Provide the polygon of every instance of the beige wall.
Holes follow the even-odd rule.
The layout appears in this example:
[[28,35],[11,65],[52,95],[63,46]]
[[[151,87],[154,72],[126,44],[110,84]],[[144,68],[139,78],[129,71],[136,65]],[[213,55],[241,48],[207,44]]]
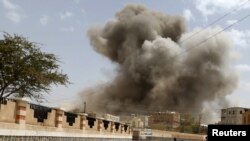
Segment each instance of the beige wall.
[[174,128],[178,128],[180,125],[180,114],[176,112],[160,112],[156,113],[152,114],[152,115],[149,119],[149,126],[153,129],[162,129],[163,124],[164,125],[166,129],[166,127]]
[[166,130],[166,125],[161,123],[157,123],[159,124],[151,124],[150,127],[152,129],[162,130]]
[[165,137],[163,136],[168,137],[173,137],[186,139],[197,140],[203,140],[206,135],[190,134],[186,133],[182,133],[167,131],[156,130],[152,130],[152,132],[153,136],[158,137],[162,137],[160,136]]
[[7,104],[6,105],[2,104],[1,103],[0,110],[0,122],[4,122],[15,123],[15,118],[16,114],[15,116],[16,110],[16,102],[11,101],[7,101]]
[[27,105],[26,106],[26,124],[37,125],[43,125],[43,123],[38,124],[40,123],[38,123],[36,118],[34,118],[34,110],[29,107],[31,106]]
[[103,125],[103,132],[111,132],[111,120],[108,125],[108,128],[106,130],[104,127],[104,122]]
[[[67,121],[67,118],[64,111],[63,110],[61,115],[56,114],[59,109],[61,111],[60,109],[53,108],[52,107],[50,112],[48,112],[47,119],[44,119],[44,122],[38,122],[38,119],[34,117],[34,110],[30,108],[30,104],[22,100],[17,100],[15,101],[8,101],[6,105],[2,104],[1,103],[0,112],[0,123],[18,123],[15,125],[22,124],[24,127],[29,126],[34,126],[50,128],[49,127],[57,128],[61,128],[64,130],[68,130],[75,129],[78,131],[80,131],[88,133],[95,132],[99,132],[101,131],[98,131],[98,120],[97,118],[92,128],[89,127],[87,118],[86,121],[85,130],[80,129],[81,123],[81,115],[77,113],[77,117],[75,118],[75,122],[71,127]],[[108,127],[105,131],[104,124],[102,124],[102,130],[101,132],[107,134],[111,134],[111,122],[112,124],[111,120]],[[58,120],[58,119],[62,119],[60,123],[63,126],[57,126]],[[118,134],[121,134],[121,129],[119,126],[119,131],[115,132]],[[16,122],[16,118],[23,121],[24,122]],[[102,123],[102,119],[99,119],[101,121]],[[20,118],[19,114],[20,115],[22,116]]]
[[248,125],[250,125],[250,111],[248,111],[244,113],[243,116],[243,124]]
[[[13,136],[43,136],[64,137],[68,137],[69,140],[73,140],[72,137],[83,137],[83,141],[85,137],[86,138],[118,138],[115,140],[118,140],[124,138],[130,138],[131,140],[132,136],[129,134],[112,134],[111,132],[107,133],[102,133],[95,131],[84,131],[75,129],[65,128],[58,130],[58,128],[56,127],[48,127],[35,125],[31,125],[19,126],[19,124],[12,123],[8,123],[0,122],[0,135]],[[11,138],[12,140],[16,138]]]
[[67,117],[63,114],[63,118],[62,127],[65,128],[79,129],[80,129],[80,121],[81,117],[78,115],[75,119],[75,124],[74,122],[72,126],[71,127],[67,121]]
[[55,122],[56,114],[56,110],[54,109],[52,109],[51,112],[48,113],[48,118],[44,121],[44,125],[46,126],[50,126],[55,127]]
[[47,119],[44,120],[44,122],[39,122],[38,123],[37,118],[34,117],[34,110],[30,108],[30,106],[28,103],[26,106],[26,124],[37,125],[46,126],[50,126],[54,127],[55,126],[56,110],[54,109],[53,108],[50,113],[49,111],[48,113]]
[[90,126],[88,124],[88,120],[86,120],[86,130],[90,130],[91,131],[92,130],[97,131],[98,127],[98,120],[96,119],[95,123],[94,121],[94,125],[91,129]]

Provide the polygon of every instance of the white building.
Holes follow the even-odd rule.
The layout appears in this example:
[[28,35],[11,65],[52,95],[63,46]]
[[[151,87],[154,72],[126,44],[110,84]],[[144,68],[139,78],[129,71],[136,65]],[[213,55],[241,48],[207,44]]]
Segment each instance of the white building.
[[120,117],[118,116],[113,115],[109,114],[105,113],[107,114],[104,114],[92,112],[93,113],[88,113],[88,117],[89,116],[97,118],[102,118],[109,121],[120,122]]
[[243,124],[243,115],[246,111],[250,110],[250,109],[241,107],[229,107],[231,108],[221,109],[221,120],[220,124],[237,124],[235,125]]
[[115,116],[110,114],[104,114],[103,117],[104,119],[109,121],[120,122],[120,117],[119,116]]

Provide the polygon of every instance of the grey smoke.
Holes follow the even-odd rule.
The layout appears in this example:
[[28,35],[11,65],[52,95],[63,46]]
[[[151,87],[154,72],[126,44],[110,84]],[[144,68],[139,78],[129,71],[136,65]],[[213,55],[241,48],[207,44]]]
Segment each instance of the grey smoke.
[[193,32],[185,33],[185,21],[182,16],[172,15],[168,15],[155,11],[151,11],[140,5],[127,5],[121,11],[117,13],[115,19],[108,22],[102,27],[93,27],[89,29],[88,34],[91,44],[96,52],[108,58],[117,65],[117,75],[112,81],[107,84],[100,85],[83,91],[82,96],[86,99],[88,107],[96,111],[107,111],[113,113],[141,111],[174,110],[181,112],[202,112],[204,102],[211,102],[217,99],[223,99],[233,91],[237,85],[237,78],[230,66],[229,57],[230,49],[233,44],[229,36],[224,32],[208,40],[194,49],[187,51],[217,32],[222,29],[218,27],[207,29],[187,40],[185,39],[201,29],[195,29]]

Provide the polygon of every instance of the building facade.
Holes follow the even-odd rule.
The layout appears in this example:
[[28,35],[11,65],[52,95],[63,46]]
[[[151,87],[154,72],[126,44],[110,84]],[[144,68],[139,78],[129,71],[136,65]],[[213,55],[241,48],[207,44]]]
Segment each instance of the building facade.
[[121,121],[125,123],[130,125],[131,127],[136,128],[147,128],[148,126],[148,124],[149,116],[145,115],[138,115],[132,114],[128,116],[121,116]]
[[137,117],[133,117],[130,121],[129,125],[133,127],[134,128],[144,128],[144,124],[142,120],[140,119],[142,118]]
[[250,109],[241,107],[229,107],[231,108],[221,109],[221,120],[220,124],[230,124],[237,125],[244,124],[243,119],[243,114],[248,111],[250,110]]
[[176,112],[158,112],[154,113],[150,116],[149,121],[149,127],[153,129],[159,129],[163,130],[170,129],[175,129],[179,127],[180,125],[180,113]]
[[244,114],[243,112],[243,124],[250,125],[250,110],[248,112],[247,110]]

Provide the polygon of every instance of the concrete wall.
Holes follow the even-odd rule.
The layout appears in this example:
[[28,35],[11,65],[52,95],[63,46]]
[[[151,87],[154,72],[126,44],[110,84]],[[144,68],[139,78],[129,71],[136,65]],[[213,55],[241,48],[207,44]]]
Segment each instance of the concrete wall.
[[[128,129],[126,133],[122,128],[120,124],[118,132],[112,128],[112,121],[109,122],[107,130],[104,127],[103,119],[93,118],[95,117],[89,117],[84,114],[80,114],[70,113],[63,110],[59,108],[52,108],[33,104],[19,99],[13,100],[2,99],[0,102],[1,103],[0,112],[0,135],[4,133],[5,136],[10,136],[11,133],[13,137],[19,133],[21,133],[17,136],[22,136],[26,135],[30,136],[34,136],[34,134],[29,134],[35,132],[40,134],[35,134],[35,136],[50,135],[50,133],[56,134],[60,136],[64,133],[69,135],[69,133],[77,133],[77,136],[82,135],[89,137],[89,135],[94,135],[90,137],[95,137],[99,136],[102,138],[119,137],[131,139],[132,137],[131,133]],[[89,119],[95,120],[92,127],[89,126]]]
[[0,141],[132,141],[132,139],[122,138],[92,138],[93,137],[90,138],[86,137],[82,138],[84,137],[56,137],[40,136],[0,136]]
[[4,122],[15,123],[15,118],[16,114],[15,116],[16,110],[16,102],[14,101],[9,100],[5,99],[3,99],[0,103],[1,103],[0,106],[0,122]]
[[75,118],[75,121],[71,127],[70,125],[67,121],[67,119],[66,121],[67,117],[64,112],[63,119],[62,127],[65,128],[80,129],[80,117],[81,119],[80,115],[76,115],[78,116]]
[[[76,118],[68,120],[72,121],[73,119],[74,123],[70,125],[68,121],[66,116],[71,114],[59,108],[51,108],[32,104],[22,100],[10,100],[8,101],[1,101],[0,116],[0,141],[3,140],[17,141],[22,139],[27,141],[44,139],[41,141],[49,140],[52,138],[58,140],[83,140],[81,139],[87,140],[89,139],[93,141],[96,140],[121,140],[128,141],[132,139],[132,130],[129,125],[126,132],[124,128],[125,124],[123,123],[119,123],[119,129],[116,131],[115,126],[116,122],[110,121],[106,130],[104,127],[104,119],[97,118],[93,117],[89,117],[84,114],[76,114]],[[203,136],[201,135],[186,134],[156,130],[152,130],[152,138],[157,139],[162,138],[166,139],[170,139],[175,137],[179,139],[192,140],[202,140]],[[91,128],[88,123],[92,120],[90,119],[95,120],[93,125]],[[37,111],[39,109],[42,111]]]
[[219,123],[224,124],[234,124],[239,125],[243,124],[243,114],[250,109],[239,107],[230,107],[232,108],[222,109],[221,110],[221,122]]
[[172,138],[176,138],[190,140],[198,140],[202,141],[205,140],[205,136],[207,135],[190,134],[186,133],[181,133],[168,131],[156,130],[152,130],[152,137],[161,137]]
[[54,127],[55,125],[56,111],[55,109],[51,109],[51,112],[48,112],[48,118],[43,121],[45,122],[38,122],[38,119],[34,117],[34,110],[30,108],[30,104],[27,104],[26,109],[26,124],[36,125],[45,126],[50,126]]
[[149,140],[156,141],[160,140],[169,141],[173,141],[175,137],[176,141],[205,141],[205,137],[206,135],[189,134],[185,133],[172,132],[168,131],[160,130],[151,130],[152,134],[145,134],[142,129],[138,129],[133,131],[133,140]]

